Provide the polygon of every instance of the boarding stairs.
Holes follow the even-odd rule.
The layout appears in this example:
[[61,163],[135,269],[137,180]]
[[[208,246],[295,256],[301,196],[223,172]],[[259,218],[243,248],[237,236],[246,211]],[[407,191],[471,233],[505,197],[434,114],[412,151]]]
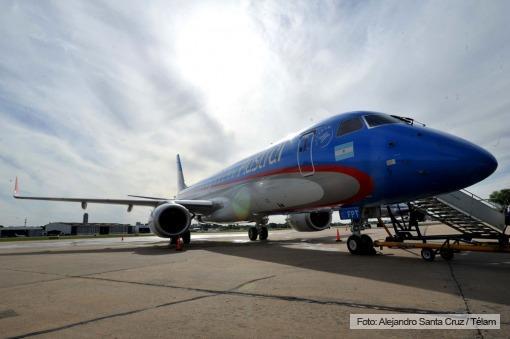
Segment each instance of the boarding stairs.
[[505,232],[506,227],[504,214],[497,210],[496,206],[465,190],[462,190],[410,202],[410,205],[434,219],[439,221],[462,233],[470,238],[475,238],[479,237],[486,238],[496,238]]

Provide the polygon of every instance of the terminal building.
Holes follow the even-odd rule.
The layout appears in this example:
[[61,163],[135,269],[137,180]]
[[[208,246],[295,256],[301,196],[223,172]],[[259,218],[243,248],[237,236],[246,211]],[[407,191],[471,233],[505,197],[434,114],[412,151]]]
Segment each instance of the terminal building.
[[47,235],[97,235],[120,234],[131,234],[136,233],[136,227],[128,224],[106,223],[86,223],[88,224],[81,223],[59,222],[53,222],[44,226]]
[[44,236],[45,232],[42,226],[36,227],[17,226],[15,227],[1,227],[0,230],[0,237],[35,237]]
[[88,223],[86,222],[88,218],[84,218],[85,223],[69,222],[52,222],[44,226],[30,227],[25,226],[7,227],[0,227],[0,237],[28,237],[51,236],[72,236],[109,235],[140,234],[152,233],[148,225],[138,222],[134,225],[114,223]]

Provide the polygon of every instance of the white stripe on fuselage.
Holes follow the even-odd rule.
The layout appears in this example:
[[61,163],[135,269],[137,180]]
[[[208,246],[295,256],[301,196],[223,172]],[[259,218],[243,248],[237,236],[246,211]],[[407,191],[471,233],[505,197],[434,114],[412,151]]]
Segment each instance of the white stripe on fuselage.
[[202,191],[191,197],[182,198],[214,200],[224,206],[209,216],[206,220],[221,222],[251,220],[254,214],[266,214],[314,205],[321,206],[340,202],[351,198],[359,192],[360,185],[357,179],[347,174],[335,172],[316,172],[313,176],[303,177],[298,173],[286,174],[279,174],[266,177],[256,178],[248,182],[233,184],[228,187],[221,186],[216,188],[211,188],[206,192]]

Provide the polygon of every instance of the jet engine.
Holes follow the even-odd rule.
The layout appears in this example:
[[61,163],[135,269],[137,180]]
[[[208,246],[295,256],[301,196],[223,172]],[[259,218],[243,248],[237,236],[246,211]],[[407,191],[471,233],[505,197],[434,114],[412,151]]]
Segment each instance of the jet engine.
[[324,211],[320,212],[314,212],[306,213],[292,214],[288,215],[286,220],[289,225],[295,230],[301,232],[311,232],[320,231],[328,228],[331,222],[332,217],[332,213],[328,211]]
[[190,212],[183,206],[179,204],[166,203],[161,205],[160,205],[154,209],[151,215],[150,227],[155,234],[161,237],[168,238],[179,235],[187,231],[191,223],[192,217]]

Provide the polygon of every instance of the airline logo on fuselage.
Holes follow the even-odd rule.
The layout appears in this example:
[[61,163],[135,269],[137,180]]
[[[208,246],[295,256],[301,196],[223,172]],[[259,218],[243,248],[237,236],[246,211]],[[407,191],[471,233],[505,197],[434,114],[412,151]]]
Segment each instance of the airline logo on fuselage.
[[275,146],[253,157],[241,166],[239,170],[241,175],[244,169],[244,174],[248,174],[264,168],[269,165],[272,165],[280,162],[285,145],[285,141],[284,143]]
[[281,160],[284,149],[287,142],[283,142],[244,161],[238,165],[228,169],[222,172],[218,175],[197,186],[200,189],[214,185],[220,184],[230,180],[234,180],[272,165],[278,164]]

